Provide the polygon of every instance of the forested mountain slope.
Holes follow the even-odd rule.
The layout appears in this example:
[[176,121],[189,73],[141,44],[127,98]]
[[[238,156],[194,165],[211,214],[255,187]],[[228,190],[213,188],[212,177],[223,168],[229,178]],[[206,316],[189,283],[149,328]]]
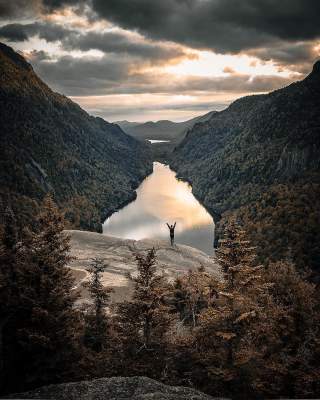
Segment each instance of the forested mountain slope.
[[320,61],[314,65],[312,73],[303,80],[269,94],[241,98],[233,103],[225,110],[215,114],[206,122],[195,125],[175,151],[172,164],[180,176],[192,182],[194,193],[213,214],[234,213],[244,221],[253,241],[258,247],[261,258],[265,260],[274,260],[284,258],[291,258],[300,266],[310,266],[315,269],[319,268],[320,258],[320,236],[319,232],[320,214],[319,206],[320,162]]
[[21,56],[4,44],[0,44],[0,115],[1,137],[0,166],[0,197],[4,206],[9,202],[19,217],[19,223],[24,224],[36,210],[38,202],[48,191],[53,192],[55,199],[61,208],[66,211],[66,216],[73,226],[99,231],[101,219],[135,196],[134,190],[140,182],[152,170],[152,163],[146,146],[123,132],[117,125],[108,123],[102,119],[91,116],[66,97],[53,92],[47,85],[42,82],[34,72],[31,65]]

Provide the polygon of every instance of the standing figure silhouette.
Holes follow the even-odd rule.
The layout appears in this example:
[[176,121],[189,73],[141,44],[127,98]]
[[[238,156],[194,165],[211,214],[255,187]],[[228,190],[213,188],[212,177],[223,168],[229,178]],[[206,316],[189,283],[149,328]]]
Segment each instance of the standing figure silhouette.
[[167,222],[167,225],[169,229],[170,233],[170,236],[171,246],[175,245],[174,244],[174,231],[176,226],[176,222],[175,221],[174,225],[169,225]]

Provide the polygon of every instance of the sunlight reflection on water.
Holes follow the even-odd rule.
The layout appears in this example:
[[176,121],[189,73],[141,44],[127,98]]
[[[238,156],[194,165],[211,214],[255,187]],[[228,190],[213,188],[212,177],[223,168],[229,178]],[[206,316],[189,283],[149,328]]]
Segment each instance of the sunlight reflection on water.
[[103,226],[103,233],[122,238],[133,239],[137,240],[145,238],[165,239],[169,237],[168,229],[165,222],[172,223],[177,222],[175,233],[175,239],[177,243],[189,245],[200,249],[209,254],[213,254],[214,228],[214,223],[211,216],[192,194],[191,188],[187,183],[177,180],[175,172],[165,165],[155,161],[154,166],[153,173],[144,180],[137,190],[137,196],[136,200],[129,204],[106,220]]

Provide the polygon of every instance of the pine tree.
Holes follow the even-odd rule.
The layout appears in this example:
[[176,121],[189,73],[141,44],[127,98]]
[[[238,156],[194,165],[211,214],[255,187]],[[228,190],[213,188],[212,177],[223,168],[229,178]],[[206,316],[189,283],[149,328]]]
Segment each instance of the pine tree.
[[174,283],[172,289],[172,294],[170,301],[181,320],[176,322],[174,328],[169,336],[168,349],[169,356],[167,364],[168,366],[167,380],[169,384],[191,385],[204,376],[203,370],[199,361],[199,357],[197,335],[199,327],[199,320],[204,312],[211,307],[217,296],[220,286],[219,282],[216,277],[208,272],[202,267],[194,271],[189,271],[183,275],[178,277]]
[[212,302],[211,306],[202,313],[199,321],[200,325],[197,336],[200,346],[203,350],[203,360],[207,371],[212,380],[212,385],[221,389],[227,382],[231,383],[231,388],[241,388],[242,392],[250,394],[250,379],[251,367],[256,361],[257,354],[250,342],[260,315],[264,312],[261,299],[268,296],[268,285],[263,280],[263,266],[254,266],[255,256],[254,249],[246,239],[245,232],[233,221],[225,229],[224,238],[219,241],[220,245],[216,253],[224,275],[224,281],[219,285],[217,299]]
[[51,197],[47,196],[44,200],[36,224],[36,231],[28,233],[20,250],[20,258],[24,263],[22,282],[23,292],[20,308],[24,310],[23,317],[19,322],[16,333],[18,341],[17,348],[21,356],[19,368],[24,380],[28,381],[30,385],[36,385],[63,380],[70,372],[71,365],[75,362],[77,356],[76,339],[79,332],[79,314],[73,306],[77,296],[73,290],[74,282],[68,265],[72,259],[69,254],[70,246],[70,238],[63,232],[64,226],[63,219]]
[[269,284],[272,301],[265,305],[264,317],[256,327],[256,333],[254,343],[261,355],[260,361],[257,366],[254,384],[265,397],[276,396],[287,396],[291,398],[318,398],[320,394],[320,307],[319,296],[316,286],[306,280],[292,263],[287,261],[283,261],[274,264],[270,264],[264,279]]
[[127,313],[131,315],[134,324],[138,326],[138,331],[141,332],[140,338],[141,344],[141,348],[150,349],[152,345],[153,338],[163,333],[167,320],[164,316],[167,307],[164,302],[164,297],[167,290],[166,283],[163,275],[157,273],[156,264],[156,257],[155,250],[151,249],[146,256],[140,254],[136,254],[137,266],[137,276],[129,276],[134,285],[134,290],[132,300],[123,304],[122,310],[126,309]]
[[214,298],[217,294],[216,288],[218,287],[218,282],[213,276],[206,272],[204,268],[200,267],[197,271],[189,271],[184,275],[178,277],[175,281],[173,291],[173,304],[177,312],[178,312],[183,323],[194,328],[198,323],[198,319],[201,311],[209,306]]
[[140,254],[136,254],[137,266],[137,276],[129,276],[134,285],[132,300],[124,302],[117,307],[117,318],[119,334],[123,351],[123,362],[128,364],[127,368],[132,372],[139,374],[145,374],[156,377],[162,367],[165,357],[165,336],[171,323],[170,308],[165,301],[165,297],[168,291],[168,286],[163,275],[157,272],[155,250],[152,249],[144,256]]
[[90,274],[90,279],[86,286],[87,287],[93,304],[89,306],[85,313],[86,326],[85,335],[85,344],[94,351],[100,352],[107,347],[107,339],[108,319],[106,313],[106,308],[110,302],[110,295],[111,289],[104,287],[101,281],[101,275],[106,267],[102,259],[96,258],[92,260],[92,261],[88,270]]
[[21,299],[21,291],[19,287],[19,277],[21,272],[17,254],[18,250],[18,235],[14,213],[10,207],[7,207],[2,216],[2,220],[3,226],[0,245],[0,389],[4,389],[7,383],[9,371],[13,368],[15,363],[14,350],[10,345],[12,342],[10,335],[5,333],[11,330],[9,326],[14,326],[17,313],[17,308]]
[[3,218],[4,228],[3,232],[2,241],[3,245],[8,249],[14,249],[15,246],[16,248],[18,238],[17,225],[15,216],[12,209],[8,206],[7,206],[5,210]]

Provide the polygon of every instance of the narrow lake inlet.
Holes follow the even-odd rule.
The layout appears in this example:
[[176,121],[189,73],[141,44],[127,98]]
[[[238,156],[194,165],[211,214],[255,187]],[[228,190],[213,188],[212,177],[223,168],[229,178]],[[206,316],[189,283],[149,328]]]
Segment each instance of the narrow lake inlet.
[[166,223],[172,224],[176,221],[175,238],[175,243],[184,244],[200,249],[208,254],[213,254],[214,230],[214,222],[211,216],[193,195],[191,186],[185,182],[178,180],[175,172],[171,170],[168,166],[156,161],[153,166],[153,172],[141,184],[137,190],[137,197],[134,201],[115,213],[104,222],[103,227],[103,233],[121,238],[138,240],[146,238],[159,239],[168,239],[169,244],[169,231]]

